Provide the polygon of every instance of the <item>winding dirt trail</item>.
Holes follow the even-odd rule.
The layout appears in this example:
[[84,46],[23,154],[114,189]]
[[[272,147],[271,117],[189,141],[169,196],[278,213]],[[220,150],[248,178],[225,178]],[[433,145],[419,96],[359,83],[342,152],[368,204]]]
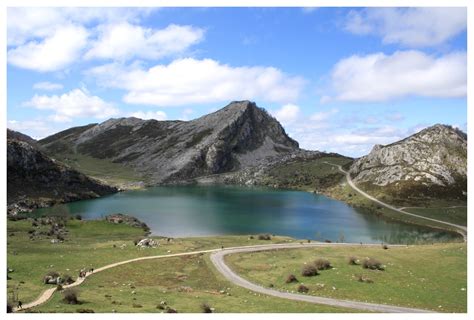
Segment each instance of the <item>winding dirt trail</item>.
[[[358,310],[380,312],[402,312],[406,313],[431,312],[427,310],[400,307],[381,304],[375,304],[353,301],[319,297],[300,294],[294,294],[266,288],[260,286],[252,283],[242,278],[233,272],[224,262],[224,256],[232,253],[249,252],[253,252],[269,250],[316,247],[327,246],[360,246],[359,244],[347,243],[293,243],[291,244],[276,244],[245,246],[222,249],[213,249],[172,254],[142,257],[127,260],[107,265],[86,274],[85,278],[79,278],[73,283],[69,285],[65,285],[64,288],[76,287],[83,283],[86,279],[94,274],[122,265],[140,261],[175,257],[193,255],[204,253],[211,253],[211,260],[215,267],[225,278],[234,284],[248,289],[257,292],[281,298],[287,299],[340,307],[345,307]],[[26,304],[20,309],[14,307],[14,312],[27,310],[40,305],[48,301],[56,291],[56,286],[45,291],[35,300]],[[364,246],[378,246],[381,244],[364,244]],[[405,246],[403,245],[391,245],[394,246]]]
[[346,179],[349,185],[360,194],[370,200],[378,204],[387,208],[398,212],[402,214],[411,216],[431,221],[450,226],[456,228],[458,233],[460,233],[463,237],[465,242],[467,242],[467,227],[460,225],[432,218],[426,217],[419,215],[403,211],[406,207],[398,208],[383,202],[368,194],[362,190],[358,188],[352,180],[348,171],[343,170],[341,166],[327,162],[325,163],[338,168],[341,172],[345,174]]

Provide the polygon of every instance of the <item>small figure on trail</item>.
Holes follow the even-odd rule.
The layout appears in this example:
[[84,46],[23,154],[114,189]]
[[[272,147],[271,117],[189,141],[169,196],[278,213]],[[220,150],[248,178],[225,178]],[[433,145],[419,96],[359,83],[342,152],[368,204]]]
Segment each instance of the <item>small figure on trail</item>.
[[18,301],[18,305],[17,305],[19,309],[22,309],[22,302],[20,301]]
[[94,271],[94,268],[90,268],[89,271],[91,273],[95,272]]
[[221,246],[222,251],[224,248],[224,246]]

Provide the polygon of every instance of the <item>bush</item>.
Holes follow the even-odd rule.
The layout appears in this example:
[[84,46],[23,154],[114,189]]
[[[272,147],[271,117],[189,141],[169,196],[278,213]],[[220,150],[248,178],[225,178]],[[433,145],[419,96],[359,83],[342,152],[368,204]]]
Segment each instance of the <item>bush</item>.
[[369,283],[373,283],[373,279],[372,281],[370,278],[360,275],[357,276],[359,282]]
[[79,214],[78,213],[75,217],[76,220],[82,220],[82,216]]
[[75,282],[75,280],[71,277],[73,276],[68,275],[64,275],[63,278],[64,283],[69,284],[71,284]]
[[314,263],[315,267],[319,270],[325,270],[333,268],[329,260],[320,258],[314,261]]
[[63,300],[68,304],[77,304],[79,303],[77,291],[71,288],[70,288],[63,290]]
[[166,313],[178,313],[177,310],[172,308],[168,307],[166,311]]
[[389,247],[385,244],[381,246],[383,247],[382,248],[385,250],[389,249],[387,248]]
[[378,270],[384,270],[384,268],[381,262],[375,259],[371,258],[365,258],[362,265],[364,269]]
[[301,274],[306,277],[313,276],[319,275],[318,270],[314,265],[305,265],[302,270]]
[[142,239],[141,237],[139,238],[137,238],[133,240],[134,245],[136,246]]
[[271,235],[269,234],[259,234],[258,236],[258,240],[271,240]]
[[359,259],[356,257],[352,256],[348,258],[348,261],[349,265],[358,265],[359,263]]
[[63,290],[63,286],[59,284],[58,284],[56,288],[57,291],[62,291]]
[[201,309],[203,312],[204,313],[212,313],[212,310],[209,304],[205,303],[204,303],[202,304],[201,305]]
[[302,284],[298,286],[297,291],[301,293],[307,293],[309,290],[309,288],[304,285],[302,285]]
[[289,275],[288,276],[285,282],[288,283],[298,282],[298,281],[295,275],[291,274]]

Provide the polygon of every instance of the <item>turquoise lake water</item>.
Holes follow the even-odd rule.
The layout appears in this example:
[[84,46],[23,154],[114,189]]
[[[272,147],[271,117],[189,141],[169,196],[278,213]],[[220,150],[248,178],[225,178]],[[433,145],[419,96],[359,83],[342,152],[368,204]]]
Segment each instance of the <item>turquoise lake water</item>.
[[153,235],[176,237],[218,235],[255,234],[266,233],[290,236],[301,239],[323,240],[370,243],[377,242],[395,243],[434,242],[451,240],[459,236],[454,233],[439,231],[383,219],[359,209],[352,208],[344,203],[319,195],[306,192],[278,190],[264,188],[224,186],[166,186],[137,191],[128,191],[96,199],[80,201],[37,210],[35,214],[50,214],[67,213],[73,215],[79,214],[85,219],[97,219],[111,213],[122,213],[134,216],[147,224],[151,229]]

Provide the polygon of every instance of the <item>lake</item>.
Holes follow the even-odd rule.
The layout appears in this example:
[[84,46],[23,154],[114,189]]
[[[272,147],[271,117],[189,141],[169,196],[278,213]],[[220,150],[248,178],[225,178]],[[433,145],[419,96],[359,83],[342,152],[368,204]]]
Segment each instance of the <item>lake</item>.
[[151,228],[152,234],[173,237],[250,234],[266,233],[289,236],[301,239],[372,243],[376,242],[397,243],[433,242],[452,240],[459,237],[456,233],[440,231],[408,224],[385,220],[362,210],[353,208],[342,202],[320,195],[304,192],[252,187],[218,186],[167,186],[150,188],[145,190],[123,192],[96,199],[79,201],[36,210],[34,214],[46,215],[67,213],[73,215],[79,214],[85,219],[98,219],[112,213],[122,213],[134,216],[146,223]]

